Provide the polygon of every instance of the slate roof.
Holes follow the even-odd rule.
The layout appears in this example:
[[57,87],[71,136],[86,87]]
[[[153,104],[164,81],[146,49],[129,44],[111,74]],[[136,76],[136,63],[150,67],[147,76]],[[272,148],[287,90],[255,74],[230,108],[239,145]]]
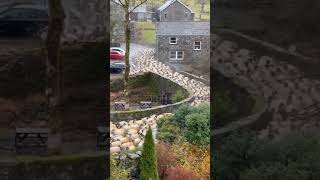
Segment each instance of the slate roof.
[[168,7],[172,4],[177,1],[178,2],[184,6],[192,12],[193,12],[191,9],[180,1],[178,0],[167,0],[169,1],[165,1],[167,2],[165,3],[156,10],[161,11],[162,11]]
[[156,35],[208,35],[209,37],[210,33],[210,22],[203,22],[195,21],[192,21],[188,22],[157,22],[156,27]]

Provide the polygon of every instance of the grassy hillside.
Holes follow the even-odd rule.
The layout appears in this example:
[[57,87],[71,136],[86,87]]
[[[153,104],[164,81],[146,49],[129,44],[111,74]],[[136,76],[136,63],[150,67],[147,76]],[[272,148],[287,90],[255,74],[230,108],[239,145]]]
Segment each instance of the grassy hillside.
[[141,38],[141,42],[139,43],[154,44],[156,39],[155,30],[155,23],[151,22],[136,22],[136,24],[135,24],[137,29],[143,30],[143,34]]

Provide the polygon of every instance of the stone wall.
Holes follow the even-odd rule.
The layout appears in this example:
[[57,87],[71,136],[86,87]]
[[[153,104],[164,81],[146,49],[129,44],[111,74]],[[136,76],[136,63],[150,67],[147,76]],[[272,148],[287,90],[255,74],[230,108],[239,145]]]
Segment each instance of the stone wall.
[[9,180],[68,180],[80,180],[97,179],[106,180],[109,169],[106,162],[108,163],[109,155],[102,153],[95,153],[97,154],[85,155],[67,155],[51,157],[23,157],[17,158],[16,166],[12,168],[11,174],[9,176]]
[[110,112],[110,119],[112,122],[125,121],[136,119],[140,119],[149,116],[156,114],[156,115],[170,112],[174,112],[176,109],[185,104],[190,104],[194,99],[190,90],[187,90],[182,87],[174,82],[159,75],[155,74],[149,72],[149,73],[138,74],[133,76],[131,79],[135,78],[139,80],[147,78],[146,76],[150,76],[151,80],[157,82],[159,89],[160,87],[159,91],[165,91],[174,92],[179,89],[186,91],[183,93],[188,94],[188,98],[180,102],[178,102],[174,104],[165,105],[154,107],[147,109],[138,110],[124,111],[118,111]]
[[110,112],[110,121],[114,122],[114,123],[122,121],[127,121],[136,119],[140,119],[153,115],[157,115],[167,113],[171,113],[175,112],[178,108],[184,105],[191,104],[192,101],[194,101],[194,97],[192,96],[180,102],[172,104],[159,106],[141,110],[124,111],[120,111]]
[[[265,102],[266,109],[257,120],[245,121],[248,123],[244,123],[237,124],[237,128],[228,128],[229,131],[245,127],[251,128],[252,124],[259,132],[261,137],[281,137],[293,131],[318,131],[319,123],[318,118],[316,114],[319,113],[320,91],[320,82],[318,78],[312,77],[312,73],[316,73],[317,66],[303,57],[283,50],[278,48],[274,45],[259,41],[251,37],[242,35],[237,33],[216,32],[211,35],[212,44],[214,49],[212,57],[213,68],[231,79],[235,82],[241,82],[238,84],[245,85],[247,91],[262,98]],[[219,133],[225,133],[225,130]]]
[[[158,34],[157,39],[157,57],[159,61],[166,62],[174,62],[169,59],[169,54],[170,50],[174,51],[175,50],[180,50],[184,51],[184,59],[181,61],[177,61],[175,62],[184,63],[199,63],[199,61],[204,62],[208,62],[209,65],[210,53],[210,37],[208,36],[159,36]],[[201,50],[194,50],[194,42],[197,41],[201,41]],[[177,44],[169,44],[169,38],[171,37],[176,37],[177,39]]]
[[[194,15],[195,14],[192,14],[190,10],[177,1],[176,2],[172,4],[161,12],[160,14],[159,12],[160,20],[161,21],[193,21]],[[166,17],[165,19],[165,15],[166,13]]]

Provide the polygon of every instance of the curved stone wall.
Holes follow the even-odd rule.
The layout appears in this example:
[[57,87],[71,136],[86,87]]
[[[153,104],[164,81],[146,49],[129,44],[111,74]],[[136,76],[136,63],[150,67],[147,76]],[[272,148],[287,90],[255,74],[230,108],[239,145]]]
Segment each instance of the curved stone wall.
[[[135,110],[123,111],[111,111],[110,114],[110,120],[115,123],[121,121],[127,121],[135,119],[140,119],[153,115],[157,115],[165,113],[169,113],[173,112],[181,106],[187,104],[189,104],[193,102],[195,98],[193,95],[191,90],[185,89],[187,91],[188,95],[188,97],[182,101],[172,104],[158,106],[146,109]],[[151,74],[152,78],[156,78],[158,83],[163,82],[160,84],[167,84],[168,87],[173,85],[168,85],[173,83],[180,87],[184,90],[184,88],[169,79],[164,77],[160,75],[152,76],[154,74]],[[138,76],[143,74],[136,74],[132,77]]]
[[304,65],[312,66],[306,57],[285,53],[271,45],[266,46],[266,44],[238,34],[225,31],[221,32],[217,30],[217,33],[212,34],[211,38],[214,49],[212,56],[213,68],[242,85],[244,85],[251,94],[259,96],[265,101],[265,106],[258,115],[253,115],[238,122],[232,124],[223,129],[218,130],[214,130],[213,135],[218,136],[241,127],[251,127],[255,124],[261,124],[254,127],[260,131],[261,136],[267,136],[272,137],[276,135],[284,135],[291,131],[317,129],[319,122],[316,114],[319,113],[320,91],[320,80],[309,77]]

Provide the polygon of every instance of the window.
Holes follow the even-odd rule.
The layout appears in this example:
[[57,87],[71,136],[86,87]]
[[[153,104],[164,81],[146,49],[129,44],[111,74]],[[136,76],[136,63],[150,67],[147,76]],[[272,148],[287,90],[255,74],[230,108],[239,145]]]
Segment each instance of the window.
[[183,60],[183,55],[184,55],[183,51],[170,51],[170,60]]
[[177,38],[175,37],[170,37],[169,40],[170,38],[169,43],[172,44],[177,44]]
[[167,14],[164,14],[165,20],[167,18]]
[[195,41],[194,44],[194,50],[201,50],[201,42],[199,41]]
[[188,17],[188,13],[186,11],[185,16],[186,17]]

